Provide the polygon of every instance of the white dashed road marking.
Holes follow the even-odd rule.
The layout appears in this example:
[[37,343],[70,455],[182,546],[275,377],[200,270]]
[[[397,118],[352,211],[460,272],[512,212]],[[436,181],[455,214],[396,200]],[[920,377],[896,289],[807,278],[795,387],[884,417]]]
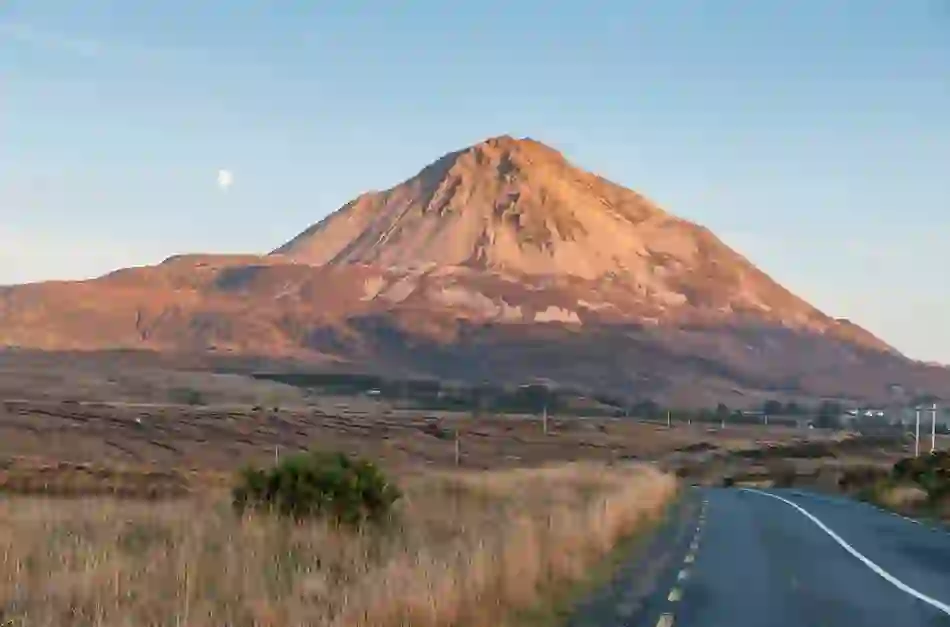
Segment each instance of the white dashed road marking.
[[682,590],[679,588],[673,588],[670,592],[668,596],[668,602],[679,602],[682,598]]
[[666,614],[660,615],[660,617],[655,627],[673,627],[674,623],[674,618],[672,614]]
[[783,502],[793,508],[814,523],[848,552],[871,570],[902,591],[926,603],[950,616],[950,606],[938,600],[934,599],[902,582],[855,549],[814,515],[795,503],[780,496],[752,488],[742,488],[744,491],[769,497]]

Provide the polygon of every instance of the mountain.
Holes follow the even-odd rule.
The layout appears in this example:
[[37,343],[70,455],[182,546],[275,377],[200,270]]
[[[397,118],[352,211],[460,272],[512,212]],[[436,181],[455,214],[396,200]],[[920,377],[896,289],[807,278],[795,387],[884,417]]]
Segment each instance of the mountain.
[[171,258],[156,266],[121,270],[91,281],[41,283],[0,289],[0,345],[56,350],[142,349],[163,352],[285,358],[320,367],[369,368],[474,380],[526,381],[539,378],[632,396],[698,402],[727,398],[737,403],[759,395],[881,397],[893,382],[915,389],[950,391],[948,372],[912,362],[856,324],[828,316],[782,287],[705,228],[669,214],[639,194],[573,166],[557,151],[537,141],[501,136],[446,155],[394,188],[361,195],[266,256],[185,255]]
[[272,253],[296,262],[317,266],[364,264],[411,272],[434,268],[462,268],[531,284],[541,278],[546,286],[584,285],[587,300],[571,301],[569,315],[603,317],[641,321],[702,320],[745,318],[847,338],[860,344],[889,351],[884,343],[850,323],[835,321],[787,291],[706,229],[665,212],[639,194],[571,165],[560,153],[537,141],[501,136],[442,157],[409,180],[386,191],[360,196]]

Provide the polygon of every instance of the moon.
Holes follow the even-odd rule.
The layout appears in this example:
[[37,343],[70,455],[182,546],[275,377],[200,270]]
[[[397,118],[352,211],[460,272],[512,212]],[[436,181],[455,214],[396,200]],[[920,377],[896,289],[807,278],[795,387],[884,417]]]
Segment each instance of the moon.
[[217,175],[217,185],[221,190],[226,191],[233,185],[234,179],[233,173],[227,169],[219,169]]

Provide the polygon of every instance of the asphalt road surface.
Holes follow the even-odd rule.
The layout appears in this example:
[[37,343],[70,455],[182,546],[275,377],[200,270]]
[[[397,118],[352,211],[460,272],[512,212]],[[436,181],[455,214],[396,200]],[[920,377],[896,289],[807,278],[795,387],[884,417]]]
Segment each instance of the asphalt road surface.
[[645,592],[639,579],[645,574],[632,567],[611,585],[611,594],[586,609],[571,624],[635,627],[886,627],[950,626],[950,533],[851,500],[792,490],[696,489],[676,521],[660,534],[666,556],[662,574],[655,574],[650,590]]

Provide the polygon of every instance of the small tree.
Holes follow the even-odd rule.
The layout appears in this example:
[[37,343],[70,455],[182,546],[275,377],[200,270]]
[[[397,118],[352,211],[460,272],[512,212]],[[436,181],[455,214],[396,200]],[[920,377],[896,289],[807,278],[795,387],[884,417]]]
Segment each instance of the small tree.
[[652,419],[665,414],[664,409],[656,402],[650,399],[646,399],[638,402],[632,406],[632,412],[634,416],[643,418]]
[[789,401],[785,406],[784,411],[787,415],[791,415],[795,416],[805,414],[804,410],[799,404],[794,401]]
[[816,426],[827,428],[831,428],[839,426],[840,418],[844,410],[840,403],[826,400],[821,403],[818,409],[816,422]]
[[170,400],[175,403],[196,406],[206,404],[206,400],[203,394],[198,390],[191,388],[174,388],[169,393]]
[[297,519],[313,517],[324,517],[341,524],[358,525],[369,522],[380,522],[390,514],[393,506],[400,496],[399,490],[389,482],[380,469],[373,462],[351,458],[341,453],[309,452],[290,456],[271,469],[248,468],[243,471],[232,493],[235,509],[242,513],[249,508],[266,510]]
[[763,412],[768,415],[778,415],[782,413],[783,407],[782,403],[774,399],[770,399],[765,402],[763,406]]

